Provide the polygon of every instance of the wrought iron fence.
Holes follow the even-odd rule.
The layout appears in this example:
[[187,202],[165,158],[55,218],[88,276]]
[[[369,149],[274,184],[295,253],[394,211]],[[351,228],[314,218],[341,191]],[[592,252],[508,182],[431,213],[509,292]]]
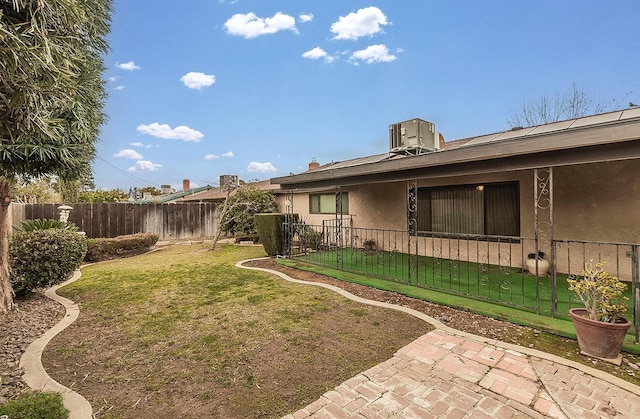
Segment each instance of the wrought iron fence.
[[[549,242],[546,248],[535,248],[540,242],[534,238],[518,237],[470,235],[459,234],[453,235],[353,227],[351,219],[327,220],[321,225],[311,225],[300,222],[285,222],[286,257],[298,258],[307,262],[414,286],[441,291],[532,311],[540,315],[567,317],[570,308],[581,306],[581,302],[568,291],[567,280],[580,275],[585,264],[590,261],[605,261],[609,272],[628,283],[629,314],[633,313],[633,322],[636,339],[640,336],[640,269],[639,244],[554,240]],[[541,250],[551,267],[548,273],[542,269],[542,263],[535,256]],[[526,265],[530,259],[531,271]]]

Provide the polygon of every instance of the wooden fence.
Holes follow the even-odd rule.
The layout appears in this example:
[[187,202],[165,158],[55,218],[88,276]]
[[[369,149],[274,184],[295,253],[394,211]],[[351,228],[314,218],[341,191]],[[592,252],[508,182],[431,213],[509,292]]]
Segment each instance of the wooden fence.
[[[160,240],[183,239],[201,239],[213,237],[217,226],[216,209],[216,204],[212,203],[137,204],[131,203],[105,203],[103,204],[73,204],[69,217],[69,221],[77,225],[90,238],[108,238],[126,234],[143,233],[153,233],[158,234]],[[12,203],[10,207],[12,211],[12,225],[19,225],[22,221],[30,219],[59,219],[59,212],[58,207],[62,204],[18,204]]]

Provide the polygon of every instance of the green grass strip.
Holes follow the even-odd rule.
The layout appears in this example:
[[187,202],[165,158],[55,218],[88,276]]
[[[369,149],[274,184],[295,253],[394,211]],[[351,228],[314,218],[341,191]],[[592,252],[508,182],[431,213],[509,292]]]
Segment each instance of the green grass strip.
[[[572,321],[566,318],[553,318],[542,315],[538,315],[532,312],[489,302],[452,294],[431,289],[427,289],[370,276],[340,270],[290,259],[277,259],[276,261],[282,265],[320,274],[348,282],[355,283],[383,290],[396,292],[413,298],[479,314],[519,325],[530,327],[561,336],[575,339],[576,336]],[[633,336],[628,334],[622,349],[630,353],[640,354],[640,345],[635,345]]]

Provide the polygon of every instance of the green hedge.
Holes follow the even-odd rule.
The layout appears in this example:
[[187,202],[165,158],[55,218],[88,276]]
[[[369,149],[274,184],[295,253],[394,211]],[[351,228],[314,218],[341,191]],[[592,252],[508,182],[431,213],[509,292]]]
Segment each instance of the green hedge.
[[[284,254],[284,248],[282,226],[287,215],[282,213],[265,213],[263,214],[256,214],[255,219],[258,235],[266,253],[271,257]],[[296,222],[298,218],[297,214],[293,214],[294,219]]]
[[72,231],[53,228],[51,229],[15,232],[11,240],[9,250],[9,262],[11,269],[11,279],[12,287],[16,295],[25,294],[37,288],[48,287],[65,281],[81,264],[87,252],[87,240],[84,235]]
[[110,260],[118,258],[133,256],[148,252],[157,242],[159,238],[158,234],[142,233],[120,236],[113,238],[100,238],[88,240],[88,250],[85,259],[88,262],[96,262]]

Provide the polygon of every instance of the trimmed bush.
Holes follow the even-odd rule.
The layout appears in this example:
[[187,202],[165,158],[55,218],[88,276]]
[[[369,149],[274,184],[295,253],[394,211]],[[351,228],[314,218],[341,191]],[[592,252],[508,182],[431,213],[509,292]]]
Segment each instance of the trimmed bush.
[[158,234],[142,233],[120,236],[113,238],[88,239],[88,250],[84,261],[91,262],[96,262],[110,260],[120,258],[133,256],[148,252],[157,242],[159,238]]
[[12,287],[16,295],[24,294],[38,288],[48,287],[64,281],[79,267],[84,258],[87,251],[87,239],[82,235],[76,232],[52,228],[27,232],[16,232],[12,237],[9,248],[9,262],[11,269],[11,279]]
[[[255,222],[260,240],[267,254],[271,257],[284,254],[284,247],[282,225],[284,222],[287,215],[282,213],[268,213],[264,214],[255,214]],[[298,218],[297,214],[293,214],[295,222]]]
[[16,418],[31,418],[54,419],[64,419],[69,417],[69,411],[64,407],[62,397],[59,393],[37,393],[36,394],[24,393],[20,395],[16,398],[0,405],[0,416],[5,416],[11,419]]

